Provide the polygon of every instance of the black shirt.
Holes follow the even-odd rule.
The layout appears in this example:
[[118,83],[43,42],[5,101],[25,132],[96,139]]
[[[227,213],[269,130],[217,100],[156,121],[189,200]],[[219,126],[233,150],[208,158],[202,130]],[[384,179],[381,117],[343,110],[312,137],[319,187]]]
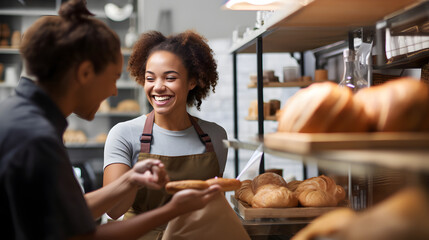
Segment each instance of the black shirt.
[[62,136],[67,126],[67,121],[59,109],[46,93],[30,79],[22,78],[16,90],[16,95],[12,96],[0,103],[0,218],[1,228],[0,235],[2,239],[61,239],[90,232],[95,230],[95,223],[87,206],[80,187],[74,176],[73,170],[65,147],[62,140]]

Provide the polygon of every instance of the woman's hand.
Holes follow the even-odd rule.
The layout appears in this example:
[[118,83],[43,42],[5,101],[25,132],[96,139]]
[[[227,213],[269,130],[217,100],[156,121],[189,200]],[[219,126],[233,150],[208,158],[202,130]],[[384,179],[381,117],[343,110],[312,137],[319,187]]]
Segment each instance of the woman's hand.
[[173,199],[168,203],[171,204],[173,209],[177,210],[179,215],[199,209],[203,208],[205,205],[217,196],[221,189],[219,185],[213,185],[206,189],[202,190],[188,189],[180,191],[173,195]]
[[130,180],[132,184],[136,185],[139,187],[146,187],[150,189],[160,189],[170,180],[165,170],[164,164],[160,160],[150,159],[145,160],[137,162],[131,170]]

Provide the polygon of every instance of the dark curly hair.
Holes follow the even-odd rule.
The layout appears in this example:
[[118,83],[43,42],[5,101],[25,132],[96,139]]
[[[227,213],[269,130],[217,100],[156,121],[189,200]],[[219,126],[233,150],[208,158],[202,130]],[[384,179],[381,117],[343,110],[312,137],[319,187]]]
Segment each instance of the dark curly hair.
[[21,53],[26,62],[26,66],[29,73],[37,77],[38,81],[46,85],[61,84],[62,79],[68,74],[69,70],[76,66],[82,62],[88,60],[93,64],[95,73],[99,73],[103,71],[109,63],[116,63],[120,52],[120,40],[116,33],[111,30],[106,24],[101,21],[90,17],[94,15],[89,12],[86,6],[86,1],[82,0],[72,0],[63,4],[59,11],[59,16],[47,16],[39,18],[24,34],[23,42],[20,48]]
[[207,41],[204,37],[193,31],[189,30],[179,34],[166,37],[161,33],[157,31],[152,31],[142,34],[140,38],[136,43],[134,47],[128,63],[128,70],[130,73],[140,85],[144,86],[145,82],[146,63],[152,53],[163,50],[170,52],[180,57],[184,65],[188,72],[189,79],[196,79],[196,87],[190,91],[187,97],[187,106],[195,106],[199,111],[203,99],[207,97],[211,88],[214,93],[218,78],[217,65],[214,59],[212,49],[208,46]]

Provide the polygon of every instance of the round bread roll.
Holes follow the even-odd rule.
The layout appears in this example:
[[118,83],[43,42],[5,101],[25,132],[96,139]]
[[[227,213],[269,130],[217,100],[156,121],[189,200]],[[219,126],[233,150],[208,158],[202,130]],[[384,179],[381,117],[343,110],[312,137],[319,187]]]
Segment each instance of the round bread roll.
[[252,203],[252,207],[257,208],[274,208],[295,207],[298,205],[298,201],[294,193],[285,187],[271,184],[265,184],[258,189],[253,198]]
[[251,185],[252,181],[250,180],[246,180],[242,181],[241,187],[235,191],[235,197],[240,200],[245,202],[250,205],[252,204],[252,199],[253,201],[254,194],[252,190]]
[[424,83],[416,79],[408,78],[401,78],[403,79],[392,80],[383,84],[360,90],[354,97],[356,102],[364,106],[365,112],[369,119],[372,130],[386,132],[409,131],[429,131],[429,87]]
[[241,186],[241,181],[236,179],[221,178],[215,177],[217,178],[214,178],[206,180],[209,186],[214,185],[216,184],[221,186],[221,191],[233,191],[239,189]]
[[353,94],[350,89],[340,87],[336,84],[332,82],[324,82],[322,83],[315,83],[306,88],[299,91],[286,102],[279,115],[278,120],[279,121],[278,132],[316,133],[337,132],[363,132],[368,130],[369,126],[363,107],[361,104],[353,100]]
[[205,189],[209,187],[209,185],[206,181],[200,180],[183,180],[179,181],[174,181],[168,182],[165,186],[166,192],[170,194],[173,194],[179,191],[187,189],[198,189],[200,190]]
[[259,188],[264,185],[269,184],[275,185],[283,187],[286,187],[287,185],[286,181],[283,178],[283,177],[277,174],[268,172],[269,173],[265,173],[261,174],[254,178],[251,184],[251,186],[252,190],[255,194]]
[[140,105],[135,100],[127,99],[129,100],[124,100],[118,103],[117,107],[117,111],[122,112],[140,112]]
[[295,191],[295,193],[297,196],[300,204],[305,207],[330,207],[337,206],[340,201],[344,200],[345,196],[346,196],[345,191],[341,186],[337,185],[333,179],[326,176],[322,175],[320,176],[307,179],[300,184]]

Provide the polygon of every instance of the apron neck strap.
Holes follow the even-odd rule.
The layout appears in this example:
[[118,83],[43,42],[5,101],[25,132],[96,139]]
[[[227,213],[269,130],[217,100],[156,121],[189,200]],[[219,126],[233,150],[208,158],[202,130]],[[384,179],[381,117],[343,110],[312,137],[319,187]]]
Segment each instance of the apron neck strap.
[[[153,136],[152,133],[154,121],[154,110],[147,115],[147,118],[144,126],[143,133],[140,138],[141,145],[141,149],[140,152],[145,153],[150,153],[150,148]],[[201,141],[206,147],[206,152],[214,152],[213,144],[212,143],[211,139],[208,134],[204,133],[198,124],[193,117],[189,114],[188,113],[189,118]]]
[[189,118],[197,133],[201,141],[206,147],[206,152],[213,152],[214,150],[213,145],[211,139],[208,134],[204,133],[203,131],[193,117],[188,113]]

